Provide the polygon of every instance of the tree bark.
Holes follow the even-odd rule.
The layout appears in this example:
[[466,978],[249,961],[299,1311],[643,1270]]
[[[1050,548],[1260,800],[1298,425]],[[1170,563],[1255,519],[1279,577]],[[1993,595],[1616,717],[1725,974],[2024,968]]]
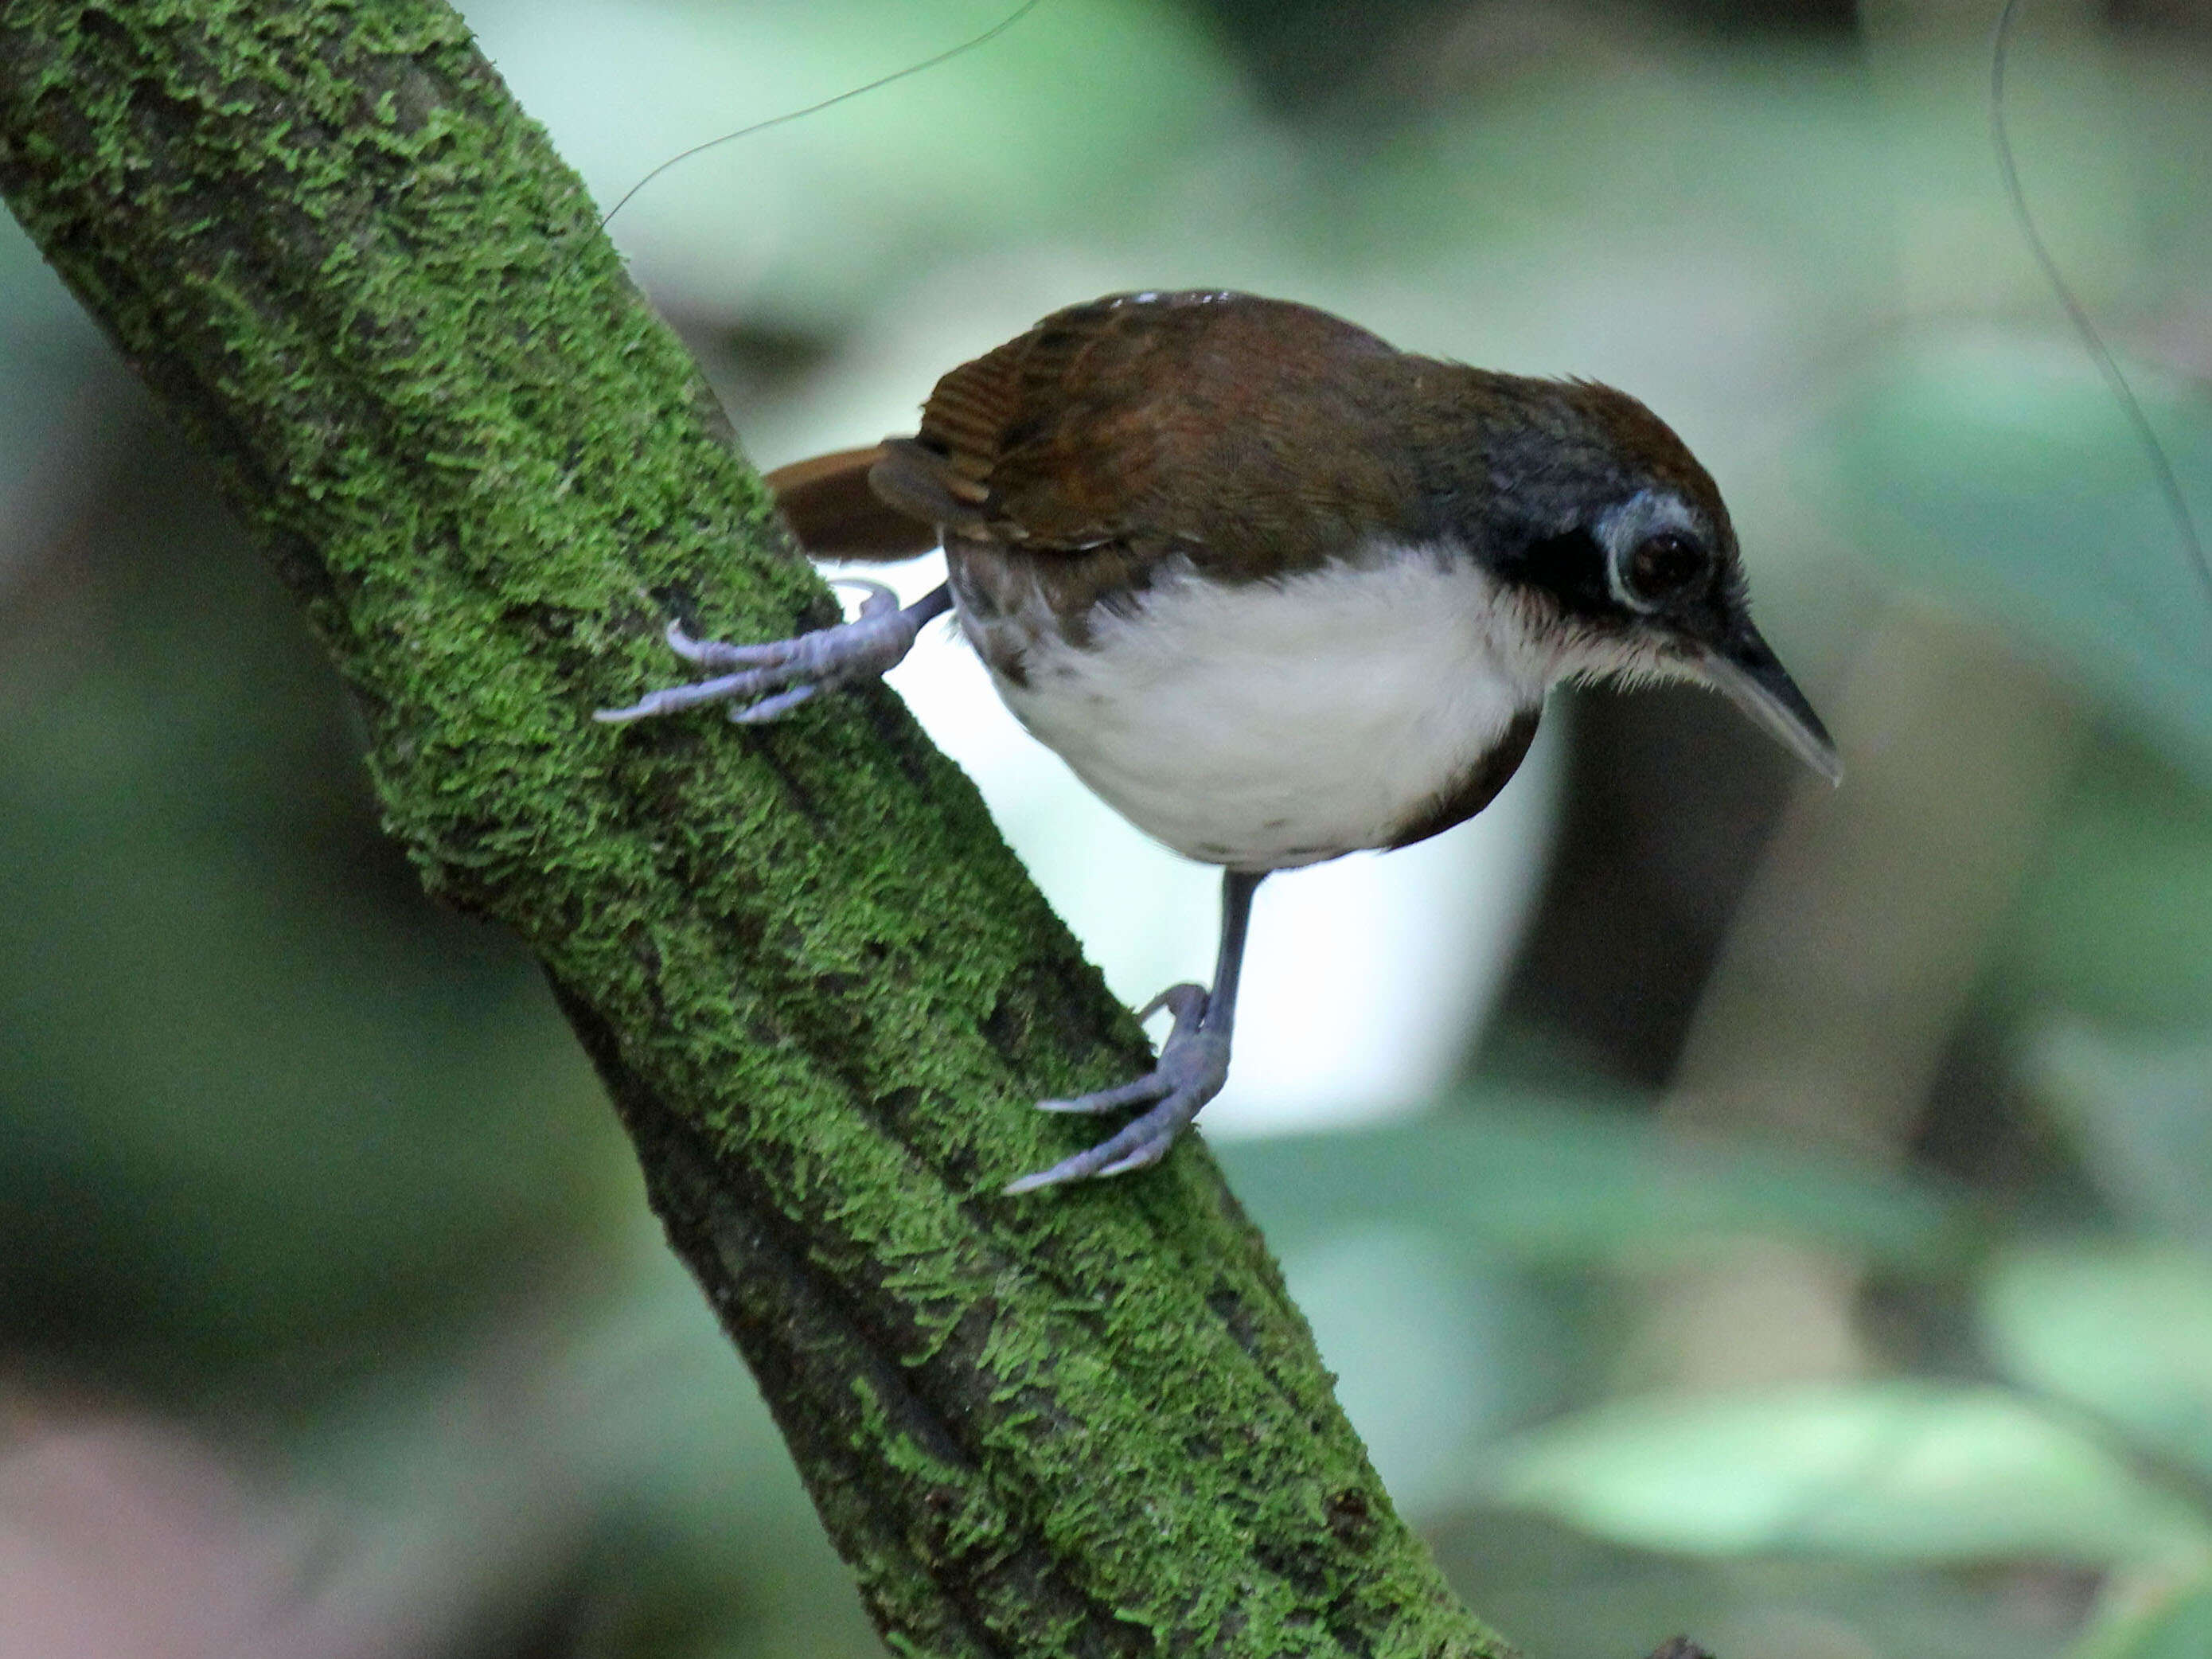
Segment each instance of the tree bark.
[[670,672],[659,632],[672,615],[703,634],[771,638],[832,617],[826,591],[787,544],[693,365],[627,281],[580,186],[435,0],[0,0],[0,191],[52,262],[168,408],[218,462],[229,497],[305,607],[363,711],[385,815],[434,894],[515,928],[540,958],[635,1138],[657,1209],[767,1393],[826,1522],[894,1650],[927,1655],[1501,1656],[1505,1647],[1456,1603],[1376,1481],[1270,1257],[1194,1142],[1142,1177],[1009,1200],[997,1189],[1093,1132],[1034,1113],[1032,1101],[1118,1081],[1146,1061],[1140,1036],[1002,845],[972,789],[884,690],[835,699],[762,730],[700,715],[615,731],[588,718]]

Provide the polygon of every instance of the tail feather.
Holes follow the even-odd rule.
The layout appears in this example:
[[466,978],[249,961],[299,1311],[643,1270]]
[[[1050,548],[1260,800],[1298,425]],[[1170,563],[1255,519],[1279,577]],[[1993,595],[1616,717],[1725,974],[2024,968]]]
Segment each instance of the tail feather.
[[936,527],[890,506],[869,489],[868,474],[886,455],[881,446],[834,453],[793,463],[764,475],[779,508],[805,552],[825,559],[886,562],[931,551],[939,544]]

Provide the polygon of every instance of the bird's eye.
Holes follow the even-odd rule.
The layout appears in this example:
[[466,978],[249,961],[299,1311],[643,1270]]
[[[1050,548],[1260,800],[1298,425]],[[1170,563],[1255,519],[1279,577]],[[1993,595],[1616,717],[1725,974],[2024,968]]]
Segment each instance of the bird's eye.
[[1711,562],[1706,548],[1695,537],[1671,529],[1645,537],[1631,550],[1621,574],[1622,583],[1638,600],[1656,604],[1679,597],[1702,583],[1709,574]]

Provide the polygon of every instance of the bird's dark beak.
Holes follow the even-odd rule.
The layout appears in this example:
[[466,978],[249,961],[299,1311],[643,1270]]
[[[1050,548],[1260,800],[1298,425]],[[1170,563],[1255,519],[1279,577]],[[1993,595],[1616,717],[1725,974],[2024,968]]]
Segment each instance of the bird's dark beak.
[[1748,715],[1834,786],[1842,781],[1842,765],[1833,742],[1817,714],[1758,632],[1747,620],[1735,624],[1723,644],[1706,647],[1699,665],[1707,679]]

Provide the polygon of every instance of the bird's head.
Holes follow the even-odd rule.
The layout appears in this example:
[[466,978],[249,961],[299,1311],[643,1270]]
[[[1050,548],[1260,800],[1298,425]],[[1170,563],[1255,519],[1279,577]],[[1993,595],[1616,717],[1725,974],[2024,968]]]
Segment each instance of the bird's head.
[[1736,537],[1715,482],[1675,434],[1634,398],[1595,382],[1530,380],[1503,376],[1492,379],[1482,446],[1483,489],[1462,494],[1458,508],[1479,520],[1462,532],[1520,607],[1528,635],[1553,660],[1557,678],[1688,679],[1714,687],[1832,783],[1842,775],[1835,746],[1820,720],[1753,623]]

